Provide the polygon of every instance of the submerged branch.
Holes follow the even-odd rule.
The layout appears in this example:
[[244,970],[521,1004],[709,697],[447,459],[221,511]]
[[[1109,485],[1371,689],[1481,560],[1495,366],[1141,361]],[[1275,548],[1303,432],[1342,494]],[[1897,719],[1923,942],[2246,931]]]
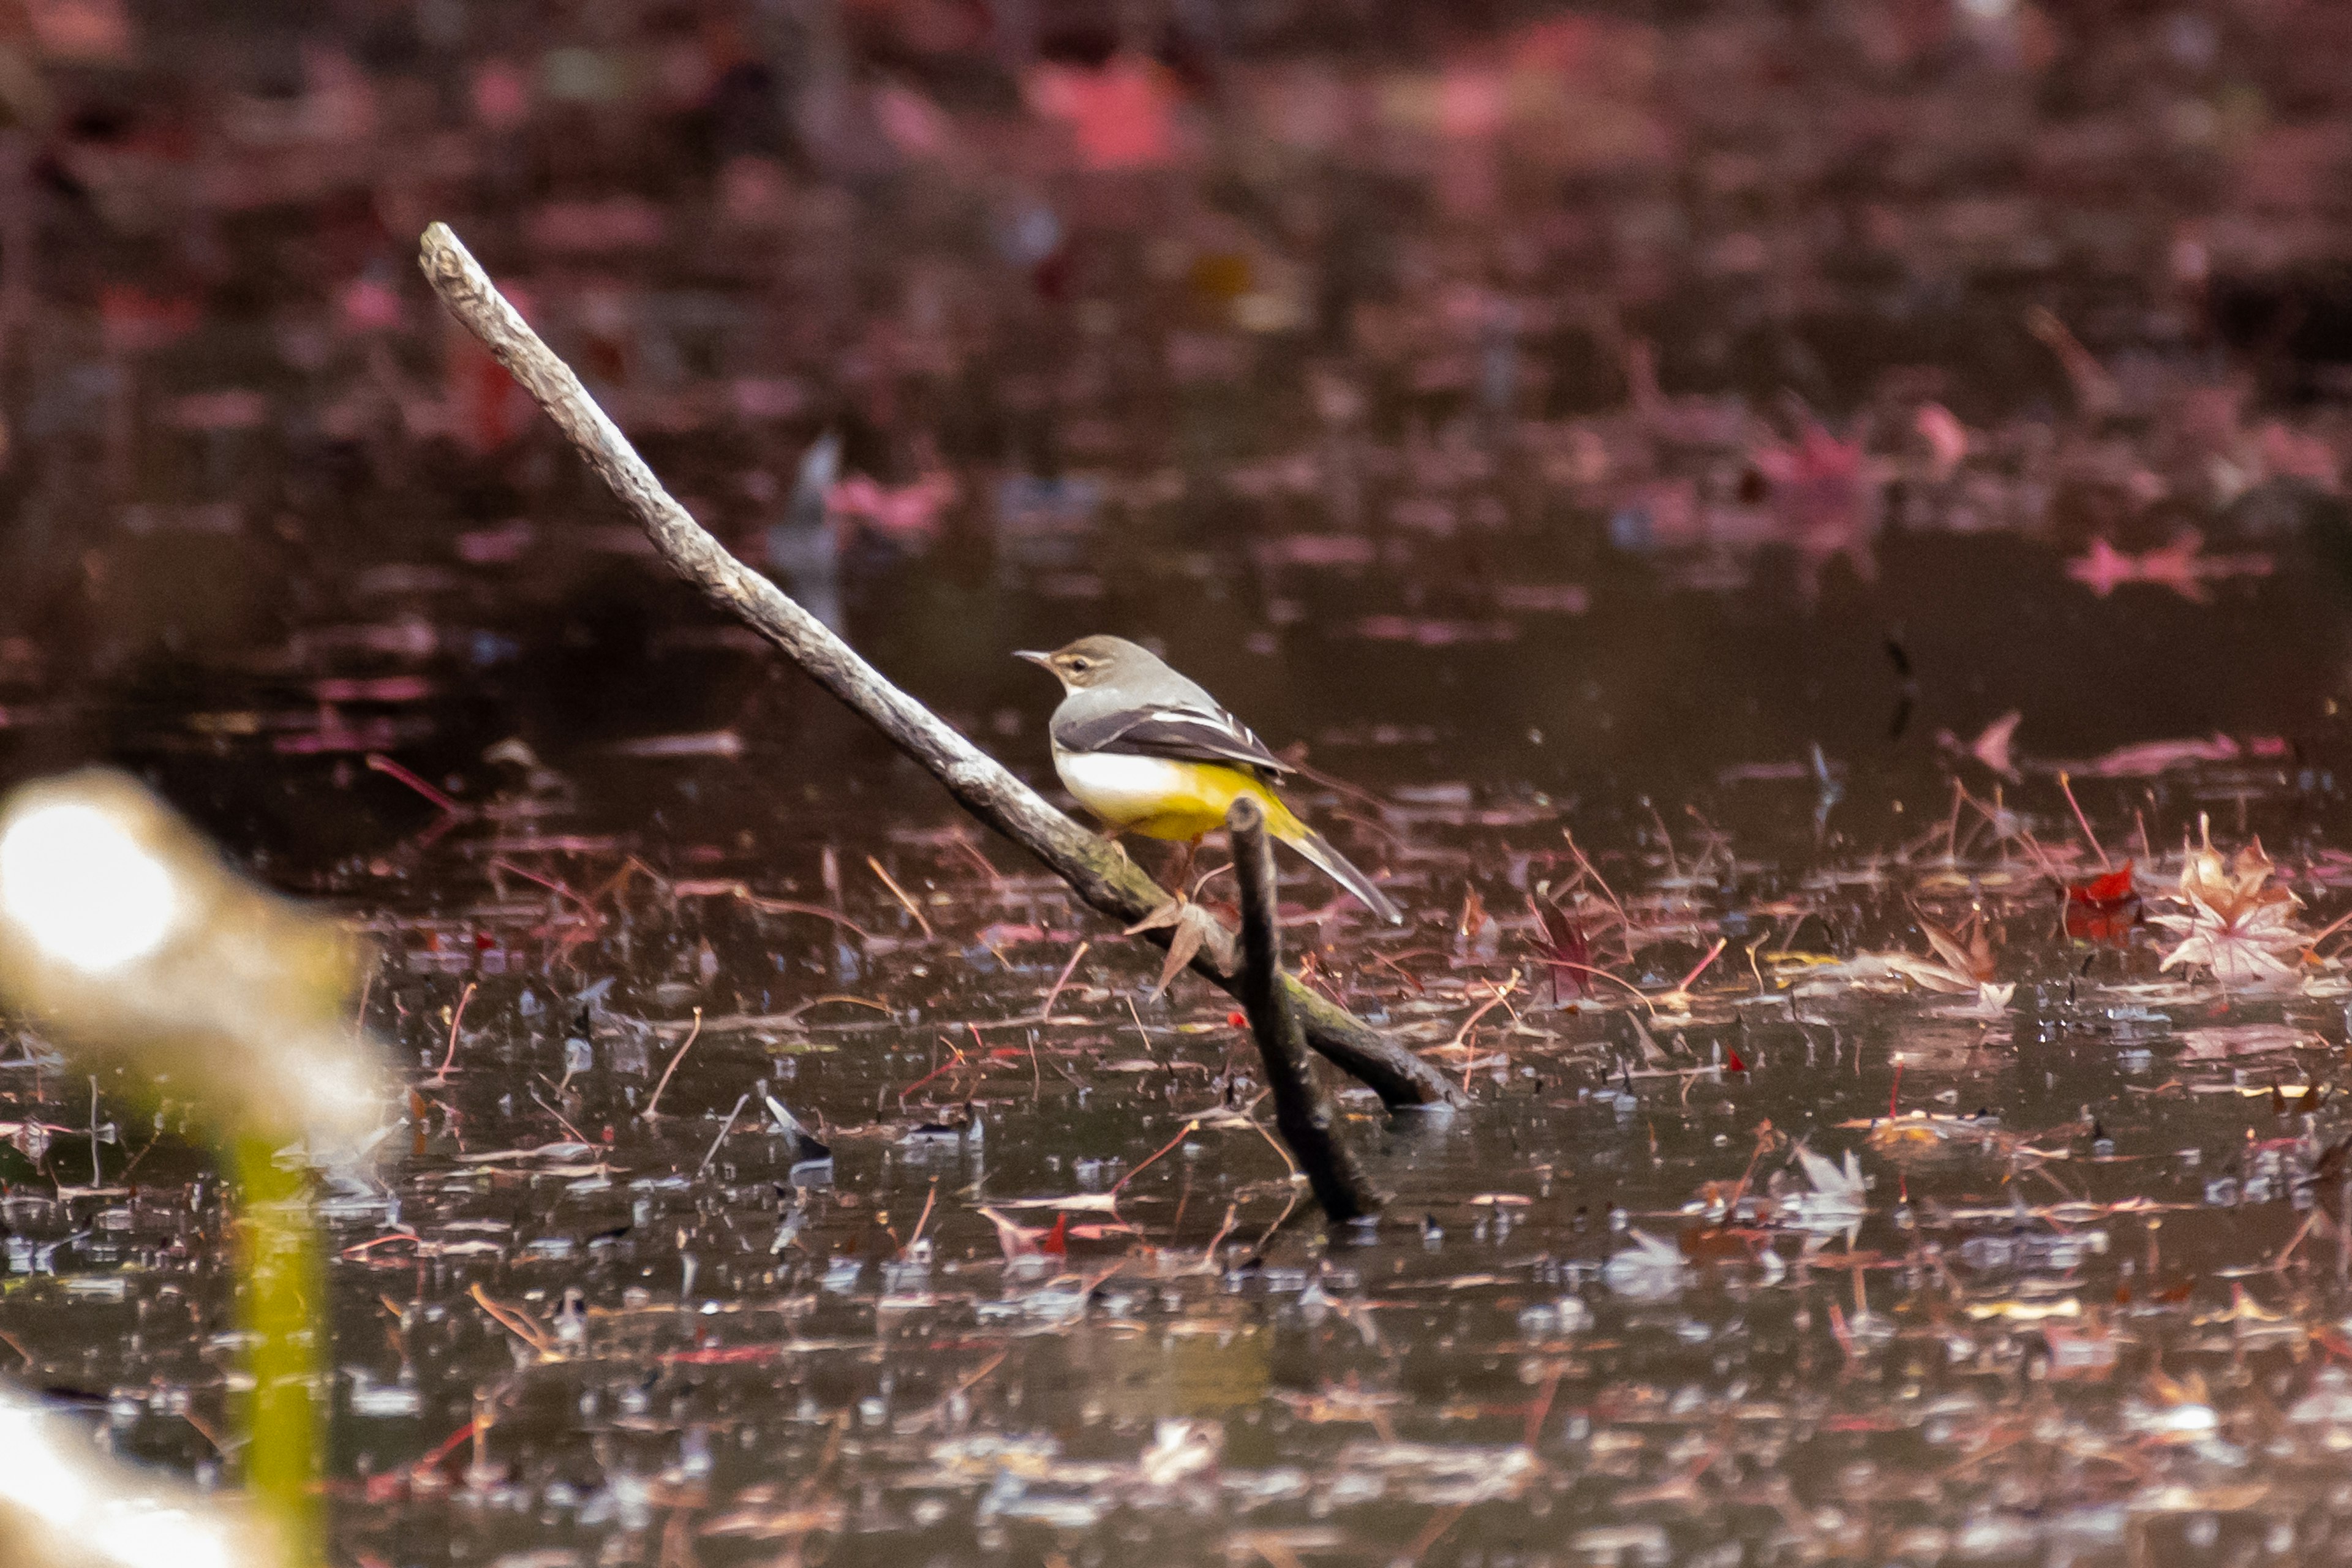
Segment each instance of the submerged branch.
[[[423,235],[421,267],[446,307],[533,396],[641,525],[666,563],[715,603],[743,620],[941,782],[969,813],[1030,850],[1094,909],[1128,927],[1170,901],[1166,892],[1122,853],[1071,820],[919,702],[886,680],[833,632],[769,580],[735,559],[674,500],[572,373],[515,311],[448,226],[436,222]],[[1442,1074],[1354,1016],[1285,975],[1283,984],[1310,1046],[1375,1089],[1389,1105],[1451,1104],[1458,1098]],[[1233,936],[1220,927],[1206,934],[1190,967],[1238,997],[1246,973]],[[1164,947],[1173,931],[1162,927],[1144,934]]]

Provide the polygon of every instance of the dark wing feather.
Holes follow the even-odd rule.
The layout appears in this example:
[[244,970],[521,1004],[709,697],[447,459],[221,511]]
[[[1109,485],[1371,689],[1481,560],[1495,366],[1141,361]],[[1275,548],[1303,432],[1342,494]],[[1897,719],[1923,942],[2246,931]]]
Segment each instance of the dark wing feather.
[[1277,757],[1251,731],[1230,713],[1184,708],[1150,708],[1127,710],[1076,721],[1055,721],[1052,739],[1066,751],[1139,755],[1234,765],[1282,775],[1295,770]]

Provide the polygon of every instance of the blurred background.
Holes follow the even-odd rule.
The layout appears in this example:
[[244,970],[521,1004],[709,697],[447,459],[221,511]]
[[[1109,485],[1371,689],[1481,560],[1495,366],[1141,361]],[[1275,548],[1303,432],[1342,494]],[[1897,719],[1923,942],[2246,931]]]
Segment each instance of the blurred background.
[[325,868],[433,819],[434,806],[361,759],[395,753],[425,777],[480,785],[502,740],[534,760],[601,759],[582,809],[632,825],[678,795],[679,760],[711,759],[724,812],[856,813],[860,791],[941,805],[737,628],[688,597],[506,376],[438,310],[413,265],[422,226],[449,220],[700,519],[841,626],[890,674],[1036,776],[1051,690],[1005,653],[1105,629],[1153,641],[1274,740],[1365,784],[1531,788],[1595,804],[1758,778],[1883,780],[1891,796],[2020,713],[1998,761],[2088,760],[2153,740],[2323,770],[2339,739],[2351,543],[2338,487],[2352,384],[2350,12],[2315,0],[1406,4],[1400,0],[721,0],[483,6],[436,0],[161,6],[134,0],[15,0],[0,27],[0,768],[112,757],[169,778],[234,841]]

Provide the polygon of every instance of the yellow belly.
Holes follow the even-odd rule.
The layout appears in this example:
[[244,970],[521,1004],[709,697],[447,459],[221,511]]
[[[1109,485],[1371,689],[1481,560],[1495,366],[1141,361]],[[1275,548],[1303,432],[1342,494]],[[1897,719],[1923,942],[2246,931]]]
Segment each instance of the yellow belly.
[[1296,820],[1277,797],[1258,779],[1240,770],[1215,764],[1108,753],[1070,753],[1056,749],[1054,761],[1064,784],[1086,809],[1113,827],[1162,840],[1192,841],[1223,826],[1232,803],[1245,794],[1258,800],[1267,812],[1269,826],[1278,838],[1296,829]]

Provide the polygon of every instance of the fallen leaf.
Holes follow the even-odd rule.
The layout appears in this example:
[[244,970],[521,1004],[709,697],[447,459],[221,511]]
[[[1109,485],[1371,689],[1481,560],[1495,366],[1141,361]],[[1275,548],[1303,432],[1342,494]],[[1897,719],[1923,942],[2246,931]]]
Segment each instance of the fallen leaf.
[[2201,847],[2188,855],[2177,890],[2165,896],[2184,912],[2151,916],[2151,921],[2180,934],[2183,939],[2162,961],[2162,967],[2202,968],[2221,984],[2267,981],[2292,977],[2295,967],[2286,955],[2300,952],[2305,938],[2292,920],[2300,901],[2286,889],[2266,885],[2275,867],[2255,838],[2227,864],[2211,847],[2205,824],[2200,820]]
[[1970,745],[1970,753],[1994,772],[2012,780],[2020,777],[2012,758],[2012,741],[2014,733],[2022,718],[2021,710],[2012,710],[1990,724]]
[[1568,912],[1546,902],[1533,905],[1544,936],[1537,946],[1549,973],[1554,1002],[1580,999],[1587,994],[1587,980],[1592,966],[1590,939],[1579,921]]
[[1209,934],[1217,929],[1212,917],[1198,904],[1186,904],[1174,925],[1162,970],[1150,994],[1155,999],[1163,994],[1178,974],[1185,969],[1198,952]]
[[2134,882],[2134,862],[2126,861],[2121,868],[2079,882],[2068,883],[2064,889],[2063,923],[2066,935],[2075,940],[2100,942],[2120,942],[2143,917],[2142,901]]

